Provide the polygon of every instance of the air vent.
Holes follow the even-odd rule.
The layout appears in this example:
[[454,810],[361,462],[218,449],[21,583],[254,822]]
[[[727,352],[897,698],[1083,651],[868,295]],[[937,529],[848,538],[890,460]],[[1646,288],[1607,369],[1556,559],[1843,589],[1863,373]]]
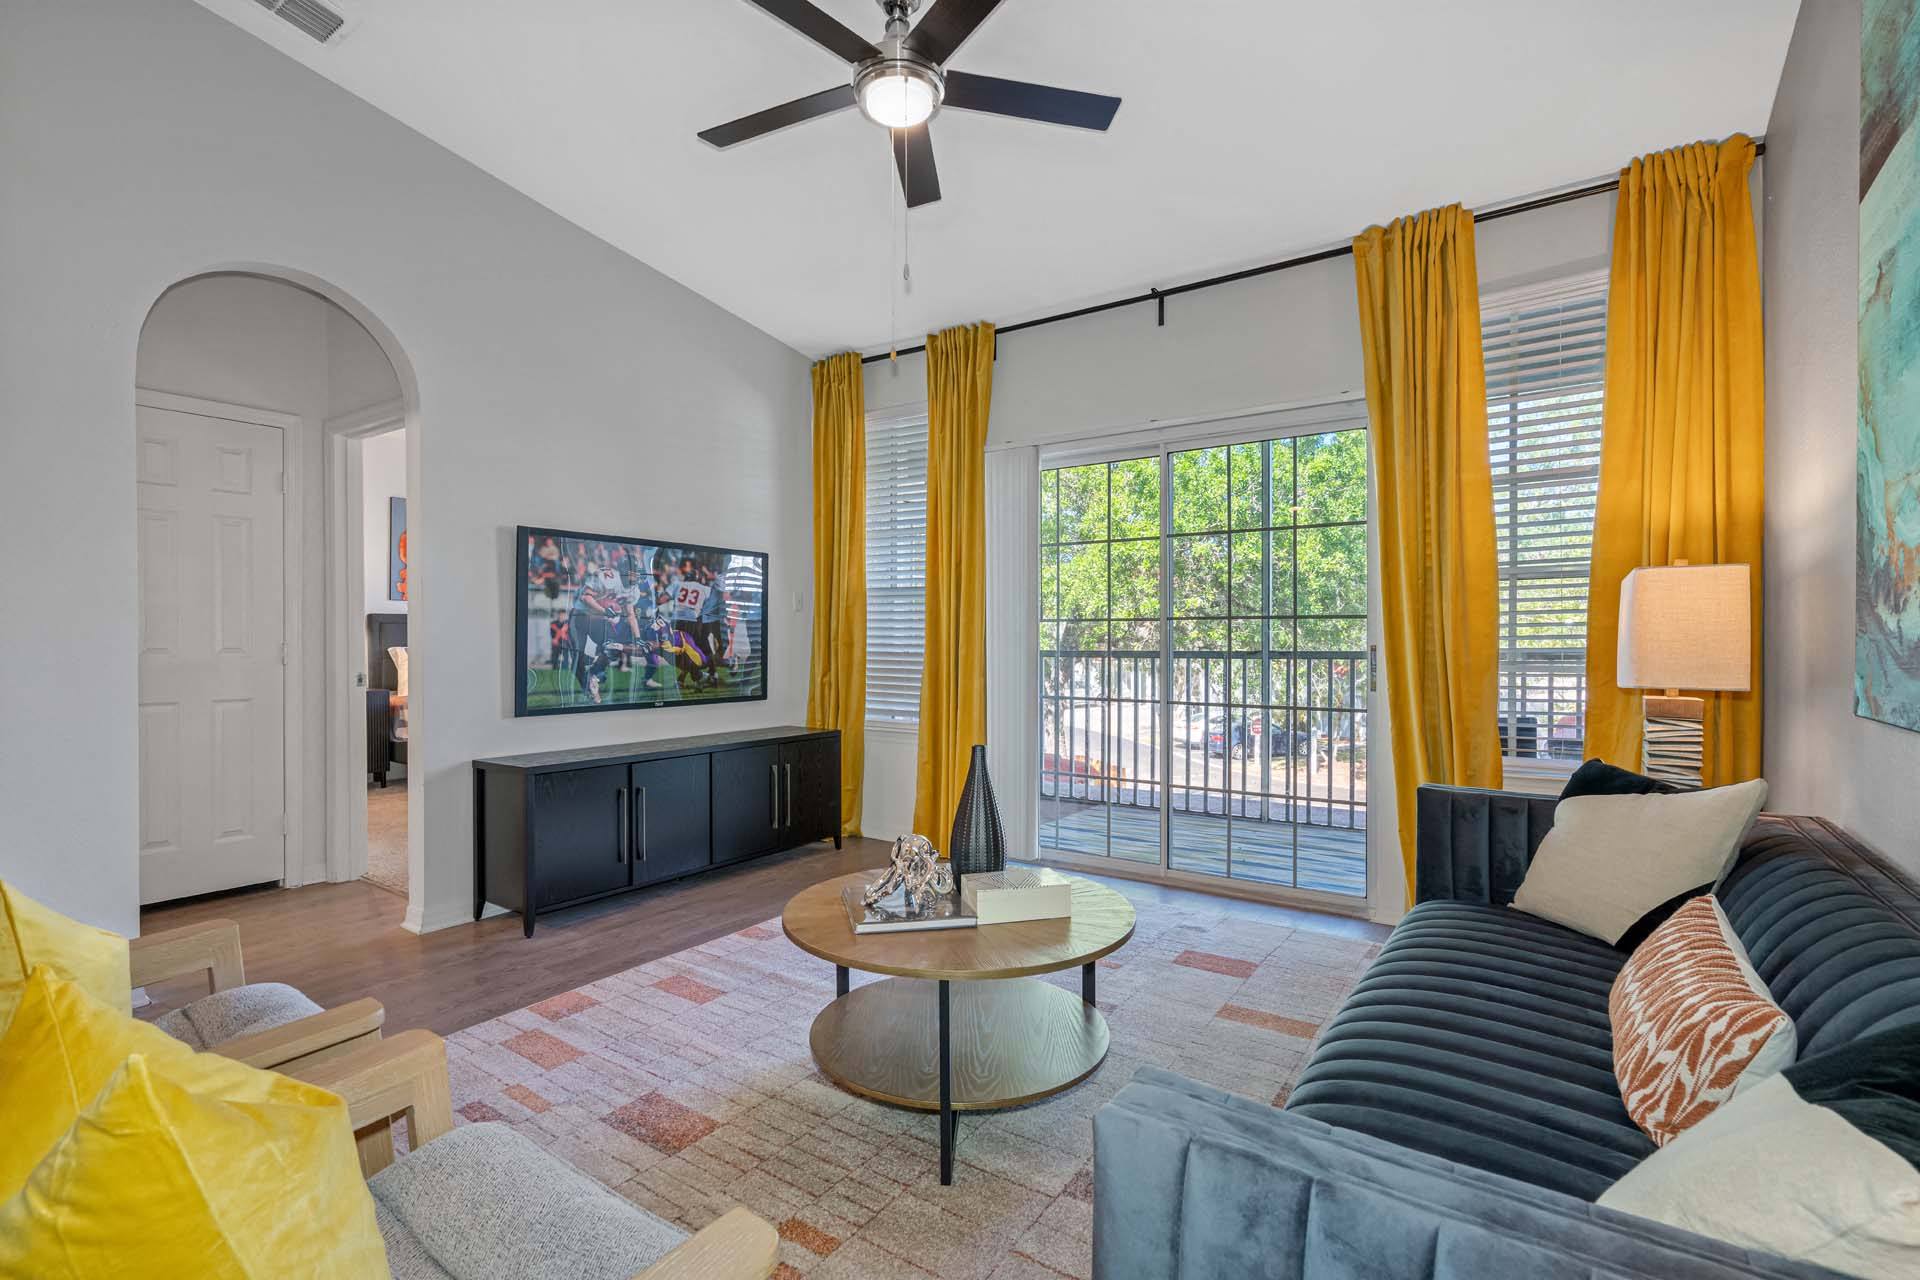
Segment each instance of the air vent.
[[347,20],[343,15],[315,0],[254,0],[263,8],[275,14],[318,42],[325,43],[338,33]]

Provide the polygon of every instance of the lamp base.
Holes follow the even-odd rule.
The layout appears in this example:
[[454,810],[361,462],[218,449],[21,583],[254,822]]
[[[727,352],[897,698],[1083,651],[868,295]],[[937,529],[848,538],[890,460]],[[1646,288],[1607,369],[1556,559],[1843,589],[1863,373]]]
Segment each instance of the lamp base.
[[1701,789],[1704,754],[1704,699],[1668,695],[1645,697],[1644,702],[1643,742],[1643,773],[1668,785],[1686,789]]

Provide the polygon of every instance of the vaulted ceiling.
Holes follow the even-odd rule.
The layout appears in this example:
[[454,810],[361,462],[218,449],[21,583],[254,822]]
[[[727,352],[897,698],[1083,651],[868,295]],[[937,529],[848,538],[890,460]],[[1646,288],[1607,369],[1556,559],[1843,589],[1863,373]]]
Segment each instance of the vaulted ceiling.
[[[340,39],[322,47],[249,0],[199,2],[598,236],[808,354],[915,341],[930,329],[979,318],[1005,322],[1337,243],[1369,223],[1452,200],[1477,206],[1608,175],[1633,155],[1686,141],[1764,129],[1799,0],[1318,0],[1005,0],[952,60],[967,71],[1119,95],[1125,101],[1107,134],[948,110],[932,122],[944,198],[903,217],[885,132],[849,110],[719,152],[696,139],[697,130],[845,81],[847,65],[741,0],[554,0],[476,5],[470,0],[332,0],[351,20]],[[872,39],[884,23],[875,0],[817,0],[825,11]],[[912,292],[900,295],[898,257],[910,244]]]

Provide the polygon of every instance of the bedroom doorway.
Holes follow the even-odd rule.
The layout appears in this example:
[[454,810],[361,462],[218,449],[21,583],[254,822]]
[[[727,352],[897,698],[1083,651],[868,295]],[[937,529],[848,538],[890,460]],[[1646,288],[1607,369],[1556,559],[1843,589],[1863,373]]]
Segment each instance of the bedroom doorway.
[[363,879],[405,900],[410,886],[408,860],[410,723],[408,714],[411,659],[408,630],[409,560],[406,509],[409,471],[407,429],[389,423],[372,423],[342,438],[349,492],[347,523],[359,553],[349,547],[350,598],[358,607],[365,716],[365,809],[359,832],[364,841]]
[[[408,427],[415,391],[410,368],[393,336],[357,302],[313,276],[273,266],[235,263],[184,278],[159,295],[141,327],[134,379],[139,574],[140,874],[143,905],[236,890],[358,881],[367,869],[365,704],[369,639],[361,569],[344,556],[348,441],[358,464],[364,441]],[[418,857],[424,835],[401,801],[396,826],[403,835],[402,868]],[[395,928],[418,918],[404,896],[390,899]],[[405,794],[404,760],[385,774],[390,792]],[[400,499],[406,496],[408,442],[399,436]],[[416,871],[392,877],[403,894],[424,878]],[[380,613],[405,612],[382,599]]]

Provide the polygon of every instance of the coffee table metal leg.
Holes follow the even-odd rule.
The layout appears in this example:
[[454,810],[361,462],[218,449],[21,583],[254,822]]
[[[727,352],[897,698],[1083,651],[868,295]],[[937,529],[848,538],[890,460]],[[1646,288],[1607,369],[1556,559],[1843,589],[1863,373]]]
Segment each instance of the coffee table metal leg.
[[836,965],[836,998],[848,995],[850,987],[850,972],[847,966]]
[[1082,994],[1083,1002],[1088,1005],[1096,1005],[1096,963],[1090,962],[1082,966]]
[[955,1138],[955,1115],[952,1107],[951,1084],[950,1005],[950,982],[941,979],[938,983],[938,1027],[940,1130],[940,1181],[943,1186],[952,1184],[953,1149]]

